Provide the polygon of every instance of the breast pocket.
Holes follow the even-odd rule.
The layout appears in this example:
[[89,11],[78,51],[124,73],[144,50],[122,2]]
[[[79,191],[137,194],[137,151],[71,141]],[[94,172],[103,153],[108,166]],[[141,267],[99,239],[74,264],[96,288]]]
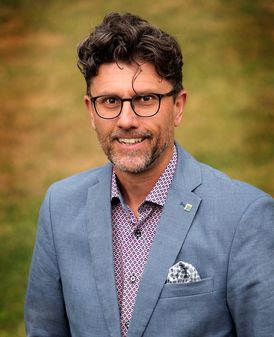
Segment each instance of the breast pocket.
[[164,285],[160,298],[164,298],[181,297],[187,296],[200,295],[213,292],[214,288],[214,285],[213,278],[206,278],[195,282],[185,283],[175,283],[177,284],[168,283]]

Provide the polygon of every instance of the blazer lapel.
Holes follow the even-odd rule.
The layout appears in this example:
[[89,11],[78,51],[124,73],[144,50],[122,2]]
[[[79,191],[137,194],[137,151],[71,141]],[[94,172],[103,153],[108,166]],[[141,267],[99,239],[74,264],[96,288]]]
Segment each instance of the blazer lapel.
[[[127,336],[132,337],[142,336],[145,329],[160,295],[163,286],[166,280],[169,268],[173,265],[179,252],[181,249],[199,206],[201,199],[192,192],[197,186],[201,184],[201,174],[200,169],[196,162],[181,149],[177,147],[178,153],[178,164],[175,176],[169,192],[152,246],[139,288],[136,300],[132,319],[131,320]],[[185,208],[186,204],[192,205],[190,206]]]
[[97,181],[89,188],[87,202],[88,223],[87,226],[88,236],[92,261],[99,300],[102,306],[105,321],[108,326],[110,336],[113,337],[121,336],[120,327],[120,320],[115,282],[112,245],[112,231],[111,208],[111,202],[110,198],[111,188],[111,181],[112,165],[107,165],[102,170]]

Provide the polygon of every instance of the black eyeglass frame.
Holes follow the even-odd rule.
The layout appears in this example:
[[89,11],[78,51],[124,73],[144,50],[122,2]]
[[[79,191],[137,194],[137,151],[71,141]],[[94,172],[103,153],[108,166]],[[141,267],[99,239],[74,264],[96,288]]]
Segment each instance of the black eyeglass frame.
[[[124,102],[128,101],[130,104],[133,111],[138,117],[147,118],[155,116],[159,111],[161,105],[161,101],[163,97],[168,97],[173,96],[177,94],[177,90],[173,89],[172,90],[168,92],[163,94],[157,93],[149,93],[136,95],[130,98],[120,98],[119,96],[113,95],[101,95],[93,97],[89,95],[90,100],[93,104],[95,111],[100,118],[105,119],[114,119],[116,118],[121,114],[123,107]],[[96,107],[96,100],[101,97],[114,97],[120,100],[121,104],[121,107],[119,113],[114,117],[105,117],[99,114]],[[158,97],[158,107],[155,113],[151,114],[153,115],[144,116],[137,113],[134,108],[134,103],[133,103],[136,98],[142,96],[148,96],[150,95],[154,95]]]

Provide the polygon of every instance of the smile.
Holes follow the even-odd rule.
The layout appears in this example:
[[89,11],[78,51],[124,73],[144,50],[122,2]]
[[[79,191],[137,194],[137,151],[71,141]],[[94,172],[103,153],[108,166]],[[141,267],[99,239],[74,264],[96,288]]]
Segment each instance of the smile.
[[118,138],[118,142],[120,143],[127,144],[134,144],[142,142],[145,139],[143,138]]

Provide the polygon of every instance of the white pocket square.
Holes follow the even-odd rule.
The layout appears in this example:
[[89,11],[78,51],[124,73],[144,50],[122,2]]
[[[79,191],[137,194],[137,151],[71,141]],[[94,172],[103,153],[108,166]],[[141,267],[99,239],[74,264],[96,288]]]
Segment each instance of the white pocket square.
[[201,279],[195,267],[190,264],[183,261],[179,261],[179,262],[172,266],[169,270],[167,278],[166,283],[183,283],[196,282],[200,280],[202,280]]

